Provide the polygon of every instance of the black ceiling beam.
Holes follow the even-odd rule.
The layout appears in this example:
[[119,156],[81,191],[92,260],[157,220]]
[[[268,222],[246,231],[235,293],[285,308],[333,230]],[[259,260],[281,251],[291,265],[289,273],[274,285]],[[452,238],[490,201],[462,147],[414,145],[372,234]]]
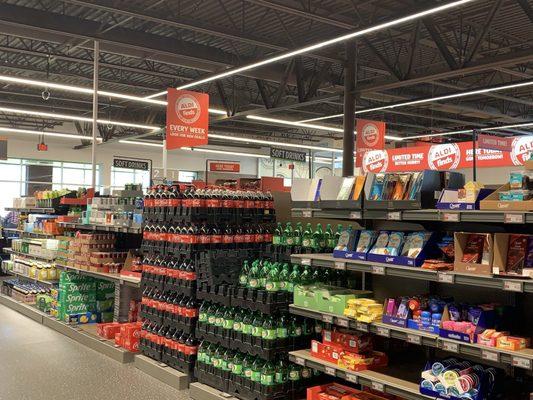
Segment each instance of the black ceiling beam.
[[450,52],[447,45],[441,35],[441,34],[437,29],[434,20],[430,17],[424,17],[422,21],[426,29],[435,43],[442,57],[446,62],[450,69],[457,69],[457,64],[454,58]]
[[517,1],[532,23],[533,23],[533,8],[528,0],[517,0]]
[[362,40],[365,46],[369,48],[369,49],[379,60],[386,68],[389,72],[399,80],[403,78],[401,74],[395,67],[386,57],[383,52],[377,50],[374,46],[367,38],[363,37]]

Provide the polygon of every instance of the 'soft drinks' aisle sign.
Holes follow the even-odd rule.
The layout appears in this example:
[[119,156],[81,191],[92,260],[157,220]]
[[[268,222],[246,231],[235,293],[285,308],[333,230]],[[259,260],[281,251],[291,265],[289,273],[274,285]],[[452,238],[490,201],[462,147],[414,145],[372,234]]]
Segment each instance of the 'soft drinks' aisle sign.
[[208,143],[209,95],[204,93],[173,89],[168,88],[167,94],[166,139],[166,145],[167,149],[172,149],[204,145]]

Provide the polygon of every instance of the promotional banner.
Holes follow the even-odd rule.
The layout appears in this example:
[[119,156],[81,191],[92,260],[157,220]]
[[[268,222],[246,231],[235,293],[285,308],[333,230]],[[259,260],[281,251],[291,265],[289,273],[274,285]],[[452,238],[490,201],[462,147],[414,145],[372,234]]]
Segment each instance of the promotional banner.
[[229,172],[236,173],[240,172],[240,163],[238,162],[229,162],[213,161],[209,161],[209,171],[212,172]]
[[209,100],[208,94],[176,89],[167,89],[167,100],[166,133],[166,146],[168,150],[184,147],[192,147],[208,144]]
[[280,148],[276,148],[270,147],[270,157],[274,158],[287,160],[292,161],[306,162],[307,153],[298,151],[281,149]]
[[356,119],[356,154],[355,167],[361,167],[364,154],[369,151],[374,150],[383,150],[384,146],[384,139],[386,127],[385,123],[381,121],[375,121],[360,119]]
[[506,151],[510,152],[512,149],[513,142],[515,138],[511,137],[500,137],[491,135],[481,134],[477,134],[477,146],[480,148],[495,150]]
[[[458,143],[437,144],[429,146],[420,146],[394,149],[367,151],[363,157],[362,167],[365,172],[402,172],[419,171],[427,169],[438,170],[450,170],[464,168],[471,168],[473,164],[473,155],[472,142],[460,142]],[[533,135],[513,138],[510,152],[480,148],[476,148],[476,166],[480,168],[487,167],[518,166],[523,165],[525,161],[530,159],[533,148]]]

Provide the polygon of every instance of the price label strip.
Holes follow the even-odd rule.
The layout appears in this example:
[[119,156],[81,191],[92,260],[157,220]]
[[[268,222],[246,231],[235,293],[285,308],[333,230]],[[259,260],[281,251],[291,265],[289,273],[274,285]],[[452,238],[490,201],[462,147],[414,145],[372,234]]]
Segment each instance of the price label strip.
[[449,341],[443,341],[442,344],[442,349],[445,351],[456,353],[460,352],[459,351],[459,347],[458,343],[456,343]]
[[311,218],[312,216],[312,210],[303,210],[302,213],[302,217],[307,218]]
[[490,361],[497,362],[501,361],[500,360],[500,353],[486,350],[482,348],[481,357],[484,360]]
[[521,213],[508,213],[504,214],[504,223],[513,224],[524,224],[525,222],[525,214]]
[[322,321],[326,323],[331,323],[329,324],[333,323],[333,316],[329,315],[322,315]]
[[377,266],[373,265],[372,268],[372,273],[376,275],[385,275],[385,267],[383,266]]
[[350,382],[354,384],[357,384],[358,382],[358,377],[355,375],[348,373],[346,373],[346,378],[345,376],[346,381]]
[[507,291],[523,293],[523,282],[510,280],[505,280],[503,283],[503,290]]
[[460,216],[461,214],[457,212],[447,212],[441,214],[441,220],[444,222],[460,222]]
[[441,283],[444,283],[453,284],[455,280],[455,276],[453,274],[441,272],[438,272],[437,275],[437,281]]
[[387,220],[398,221],[399,221],[402,219],[402,215],[401,211],[395,211],[393,212],[388,212],[387,215]]
[[335,368],[326,366],[325,368],[325,372],[327,375],[334,376],[335,378],[336,374],[336,370]]
[[349,213],[349,219],[355,220],[357,219],[361,219],[362,217],[362,216],[361,212],[357,211],[353,211]]
[[336,325],[340,326],[341,327],[349,327],[349,320],[344,318],[341,318],[337,317],[336,320]]
[[532,360],[526,358],[513,356],[511,361],[511,365],[515,367],[523,368],[524,369],[531,370],[532,368]]
[[406,339],[408,343],[419,345],[421,345],[422,341],[422,337],[418,335],[411,334],[407,334],[407,335]]
[[311,266],[311,259],[307,258],[303,258],[302,260],[301,258],[301,265]]
[[373,381],[372,380],[371,385],[372,389],[380,392],[384,392],[384,384],[379,382]]
[[334,265],[334,269],[342,270],[346,270],[346,263],[342,261],[335,261]]
[[356,325],[356,329],[363,332],[369,332],[369,329],[368,324],[360,322],[357,322]]
[[304,359],[300,357],[296,357],[294,362],[299,365],[301,366],[305,366],[305,359]]
[[390,330],[389,328],[381,327],[377,327],[377,334],[380,336],[386,337],[390,337]]

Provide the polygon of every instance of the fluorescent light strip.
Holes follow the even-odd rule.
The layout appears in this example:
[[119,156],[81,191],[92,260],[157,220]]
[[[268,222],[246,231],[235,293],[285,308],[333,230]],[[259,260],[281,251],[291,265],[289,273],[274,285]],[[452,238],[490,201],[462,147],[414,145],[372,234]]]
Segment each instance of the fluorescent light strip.
[[[383,23],[358,31],[353,32],[311,45],[302,48],[277,55],[263,60],[206,77],[206,78],[191,82],[181,86],[177,89],[184,89],[189,88],[215,80],[237,74],[269,64],[290,58],[301,54],[310,52],[341,42],[382,30],[433,14],[470,3],[476,0],[460,0],[433,8],[391,21]],[[147,96],[147,98],[153,98],[166,94],[166,91]]]
[[[533,85],[533,81],[527,81],[503,86],[488,88],[474,90],[472,91],[455,93],[426,99],[415,100],[401,103],[372,108],[364,109],[354,112],[355,115],[401,107],[427,103],[450,99],[463,97],[493,92],[497,91],[506,90]],[[345,114],[338,114],[302,120],[297,122],[305,123],[341,117]]]
[[[401,140],[406,140],[423,138],[434,137],[449,136],[461,134],[469,134],[473,133],[473,129],[463,130],[446,132],[430,134],[411,136],[405,137]],[[524,127],[533,126],[533,122],[525,123],[505,125],[485,128],[480,128],[476,130],[480,131],[489,131],[502,130],[516,128]]]
[[[44,81],[22,78],[6,75],[0,75],[0,82],[4,82],[29,86],[41,87],[45,89],[54,89],[90,95],[94,94],[92,88],[76,86]],[[136,96],[113,92],[98,90],[98,95],[107,97],[123,99],[133,101],[166,106],[168,101],[162,100],[156,100],[145,97]],[[218,115],[227,115],[226,111],[217,109],[209,108],[210,113]]]
[[[303,128],[307,128],[332,132],[337,132],[342,133],[345,131],[341,128],[337,127],[332,127],[321,125],[312,124],[286,120],[280,119],[270,118],[252,115],[247,115],[248,120],[249,119],[267,122],[275,123]],[[385,135],[385,139],[394,140],[402,140],[402,138],[394,136],[389,135]],[[356,134],[358,132],[353,132]]]
[[[22,129],[8,128],[4,127],[0,127],[0,132],[22,134],[27,134],[36,135],[40,136],[40,135],[52,137],[56,137],[72,139],[81,140],[88,140],[92,141],[92,136],[85,136],[73,134],[55,132],[39,131]],[[102,142],[102,138],[97,138],[97,142]]]
[[[200,148],[182,147],[180,150],[209,153],[241,156],[259,158],[270,158],[270,156],[261,154],[252,153],[236,152],[219,150]],[[164,144],[160,143],[152,143],[140,141],[128,140],[119,140],[119,143],[131,144],[136,145],[157,147],[162,148]]]
[[250,139],[242,137],[237,137],[225,135],[215,134],[209,134],[209,138],[222,139],[230,141],[261,144],[271,146],[273,145],[294,148],[307,149],[311,150],[324,151],[341,153],[344,151],[341,149],[332,148],[317,146],[313,146],[301,144],[296,144],[265,140],[257,139]]
[[[42,117],[54,119],[59,119],[79,121],[88,122],[92,122],[92,118],[61,114],[29,110],[18,109],[6,107],[0,107],[0,112],[29,115]],[[105,124],[128,127],[151,130],[158,130],[160,127],[140,124],[131,123],[116,121],[108,120],[104,120],[98,119],[97,122],[101,124]]]

